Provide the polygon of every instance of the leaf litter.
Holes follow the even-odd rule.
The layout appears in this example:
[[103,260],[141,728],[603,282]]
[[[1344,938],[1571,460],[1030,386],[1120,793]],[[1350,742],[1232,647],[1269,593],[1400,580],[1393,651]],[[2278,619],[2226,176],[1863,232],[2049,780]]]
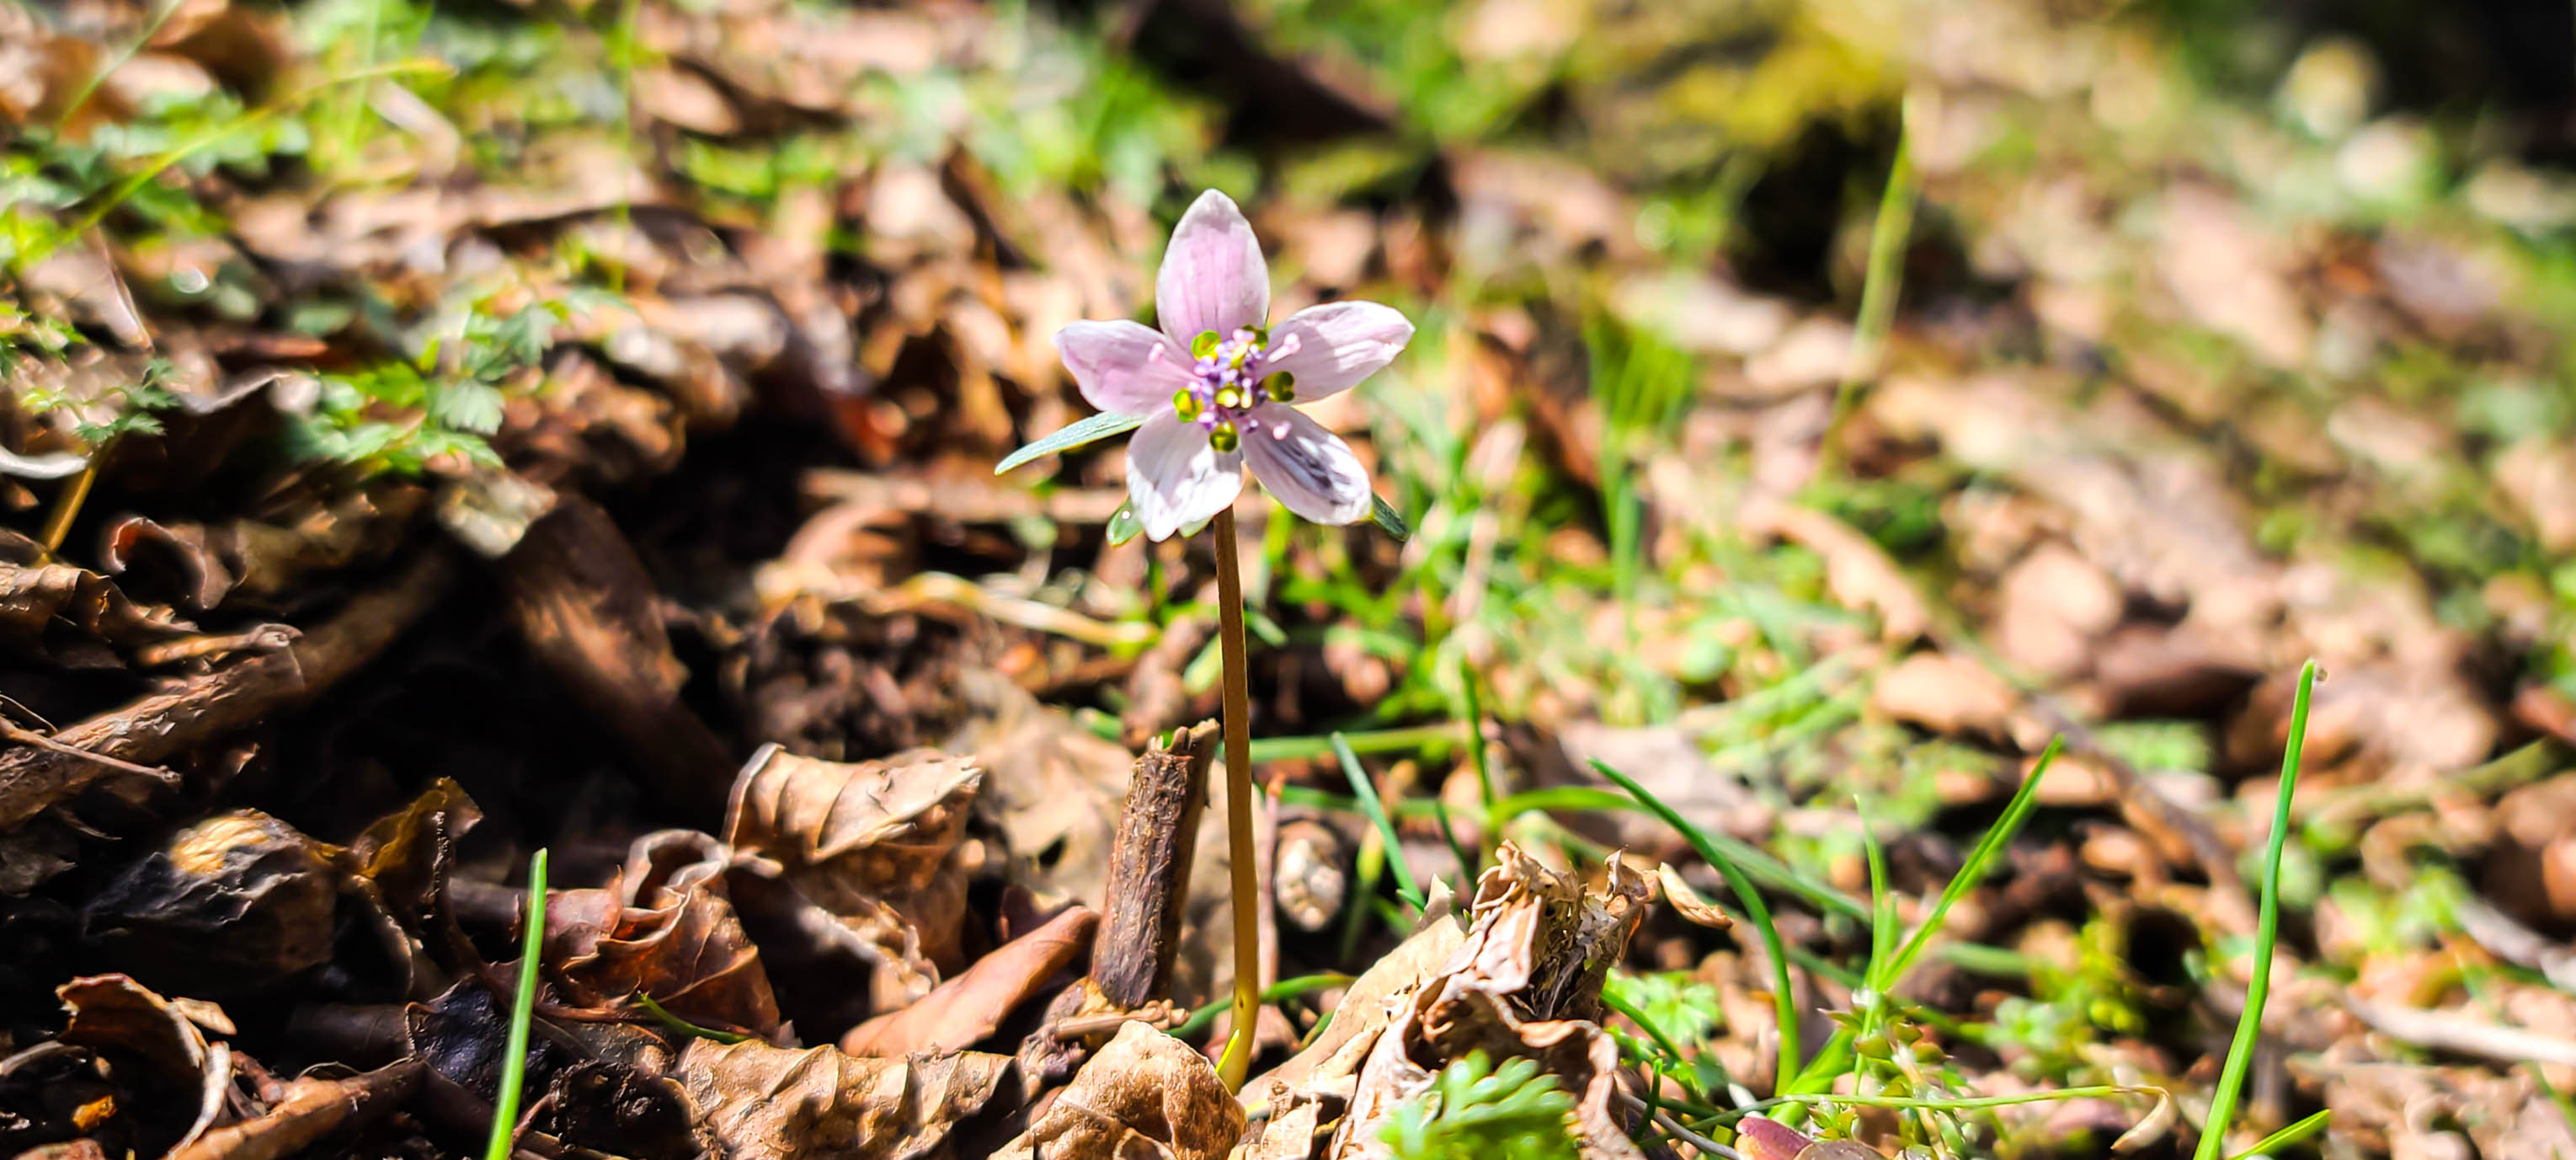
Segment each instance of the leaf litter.
[[[529,851],[554,854],[517,1148],[543,1157],[1585,1155],[2090,1154],[2114,1139],[2195,1139],[2245,991],[2258,867],[2299,661],[2323,663],[2281,886],[2291,914],[2228,1155],[2327,1109],[2326,1155],[2541,1157],[2567,1150],[2576,1029],[2570,462],[2563,313],[2576,195],[2544,146],[2423,117],[2412,38],[2349,38],[2298,16],[2025,4],[1731,5],[1185,3],[1093,13],[965,5],[494,6],[92,2],[0,12],[0,510],[0,1153],[63,1159],[469,1153],[497,1099]],[[1209,561],[1118,535],[1119,457],[1076,448],[1044,481],[991,463],[1084,417],[1047,338],[1072,320],[1135,316],[1164,226],[1205,186],[1229,188],[1277,248],[1279,310],[1367,296],[1423,323],[1383,391],[1314,408],[1351,441],[1412,539],[1294,527],[1247,502],[1264,834],[1263,1067],[1238,1097],[1208,1063],[1224,1024],[1192,1016],[1232,985],[1220,779],[1157,745],[1218,711]],[[1901,135],[1922,188],[1892,329],[1856,322],[1880,181]],[[1938,913],[1944,937],[1885,991],[1865,984],[1888,946]],[[2029,776],[2036,806],[1988,865],[1977,840]],[[1679,834],[1594,773],[1599,761],[1702,832]],[[1336,731],[1381,804],[1353,798]],[[2490,92],[2494,126],[2544,123]],[[2452,22],[2452,51],[2511,54]]]

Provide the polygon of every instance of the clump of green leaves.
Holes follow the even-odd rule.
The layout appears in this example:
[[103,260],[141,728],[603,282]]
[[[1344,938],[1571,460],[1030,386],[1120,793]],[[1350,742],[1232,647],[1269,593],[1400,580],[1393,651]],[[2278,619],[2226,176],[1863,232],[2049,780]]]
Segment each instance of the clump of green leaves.
[[1571,1160],[1578,1154],[1569,1130],[1572,1098],[1556,1087],[1554,1077],[1540,1074],[1534,1061],[1514,1058],[1495,1070],[1481,1051],[1451,1064],[1425,1090],[1395,1107],[1378,1135],[1396,1160],[1442,1160],[1470,1155],[1488,1160]]
[[168,360],[155,358],[146,364],[142,377],[134,383],[112,386],[95,398],[75,398],[54,385],[29,386],[20,393],[19,404],[29,413],[39,415],[65,409],[74,417],[73,434],[88,447],[101,447],[125,434],[160,434],[164,428],[156,413],[176,409],[179,398],[162,385],[176,369]]
[[441,457],[459,457],[479,464],[498,465],[499,459],[486,440],[501,427],[507,380],[540,361],[551,342],[552,326],[570,315],[570,302],[558,299],[539,301],[505,312],[496,309],[488,293],[443,316],[418,343],[417,355],[384,361],[351,373],[319,376],[320,390],[312,410],[290,429],[288,448],[297,458],[340,464],[365,473],[416,474]]

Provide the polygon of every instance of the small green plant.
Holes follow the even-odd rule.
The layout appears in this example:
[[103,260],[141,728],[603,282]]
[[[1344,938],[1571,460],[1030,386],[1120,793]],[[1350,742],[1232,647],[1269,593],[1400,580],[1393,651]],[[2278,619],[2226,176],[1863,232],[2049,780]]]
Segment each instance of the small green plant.
[[1475,1156],[1481,1160],[1570,1160],[1578,1154],[1568,1128],[1573,1100],[1529,1059],[1512,1059],[1496,1070],[1479,1051],[1444,1068],[1428,1088],[1396,1106],[1380,1129],[1379,1138],[1396,1160],[1446,1160]]
[[501,427],[507,380],[540,362],[551,340],[551,325],[569,316],[568,300],[539,301],[506,313],[495,310],[491,295],[485,294],[445,318],[412,358],[387,360],[351,373],[321,376],[316,406],[289,430],[288,451],[298,459],[339,464],[366,474],[417,474],[442,457],[453,456],[495,466],[500,461],[485,439]]

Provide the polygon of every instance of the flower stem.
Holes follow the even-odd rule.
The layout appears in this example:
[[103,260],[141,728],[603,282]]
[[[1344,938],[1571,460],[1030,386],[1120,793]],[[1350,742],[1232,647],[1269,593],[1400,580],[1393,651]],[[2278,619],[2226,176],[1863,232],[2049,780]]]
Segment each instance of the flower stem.
[[1235,519],[1230,507],[1219,512],[1211,525],[1216,551],[1223,672],[1223,751],[1227,781],[1228,839],[1234,955],[1234,977],[1231,1032],[1217,1067],[1229,1090],[1239,1090],[1248,1075],[1260,991],[1259,968],[1258,894],[1255,873],[1246,645]]

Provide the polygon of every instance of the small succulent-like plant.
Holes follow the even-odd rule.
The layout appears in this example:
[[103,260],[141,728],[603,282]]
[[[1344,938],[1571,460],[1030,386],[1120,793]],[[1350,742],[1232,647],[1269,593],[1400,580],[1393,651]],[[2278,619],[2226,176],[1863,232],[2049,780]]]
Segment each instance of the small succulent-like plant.
[[1488,1160],[1571,1160],[1579,1154],[1568,1127],[1574,1101],[1529,1059],[1513,1059],[1494,1069],[1482,1052],[1475,1052],[1441,1070],[1430,1086],[1394,1107],[1379,1130],[1379,1140],[1396,1160],[1446,1160],[1457,1156]]

